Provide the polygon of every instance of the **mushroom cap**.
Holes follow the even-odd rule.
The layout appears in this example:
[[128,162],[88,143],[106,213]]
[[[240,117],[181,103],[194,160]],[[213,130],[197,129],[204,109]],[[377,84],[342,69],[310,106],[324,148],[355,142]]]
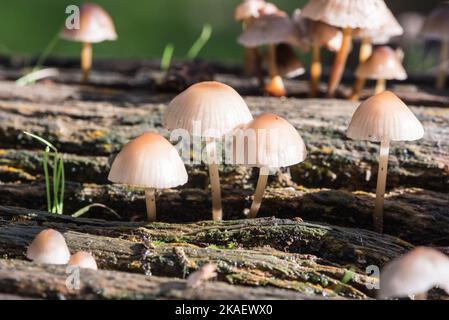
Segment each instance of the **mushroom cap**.
[[386,18],[385,13],[388,8],[383,0],[310,0],[303,9],[303,16],[312,20],[324,22],[335,27],[356,29],[357,28],[377,28],[386,22]]
[[[193,85],[173,99],[166,110],[163,117],[163,124],[168,130],[181,129],[187,130],[192,135],[196,135],[200,134],[204,137],[210,137],[219,138],[230,132],[237,126],[253,119],[248,107],[243,99],[234,89],[227,85],[219,82],[211,81],[198,83]],[[195,132],[195,121],[201,125],[201,132]]]
[[70,258],[70,253],[65,240],[62,234],[55,230],[51,229],[45,229],[38,234],[34,239],[28,248],[26,255],[28,259],[32,260],[37,263],[51,264],[55,264],[59,265],[63,264],[67,264]]
[[290,45],[286,44],[280,44],[276,46],[276,62],[278,67],[278,71],[281,76],[288,78],[293,78],[301,75],[305,73],[305,69],[303,64],[296,55],[293,49]]
[[425,21],[421,32],[423,36],[428,39],[439,40],[449,40],[449,2],[446,1],[442,3],[436,8],[431,12]]
[[343,34],[340,29],[337,28],[320,21],[314,21],[307,18],[307,24],[309,32],[309,38],[311,43],[320,46],[325,46],[329,50],[333,52],[337,52],[341,47],[343,38]]
[[[274,114],[266,113],[256,118],[248,123],[237,128],[234,133],[233,146],[233,156],[231,160],[234,164],[247,166],[277,168],[290,166],[304,161],[307,156],[307,150],[303,140],[297,131],[288,121],[281,117]],[[238,141],[240,134],[240,141],[244,141],[242,146]]]
[[412,11],[408,12],[401,13],[398,17],[399,23],[403,27],[404,31],[402,38],[407,39],[415,39],[421,32],[422,28],[424,24],[425,18],[421,13]]
[[387,46],[383,46],[375,49],[371,56],[364,62],[360,64],[357,68],[355,73],[357,77],[368,79],[404,80],[407,78],[407,74],[396,51]]
[[288,16],[279,14],[264,15],[255,20],[253,24],[239,36],[238,41],[240,44],[246,47],[256,47],[264,45],[273,45],[281,43],[296,42],[297,31],[294,25]]
[[96,262],[94,258],[90,253],[83,251],[79,251],[72,255],[68,263],[69,265],[73,265],[78,266],[82,268],[97,270],[98,268]]
[[61,31],[60,37],[67,40],[79,42],[96,43],[102,42],[108,40],[112,41],[117,39],[117,36],[114,24],[112,19],[109,15],[103,8],[96,4],[90,3],[85,3],[80,8],[80,29],[67,29],[66,27]]
[[260,11],[264,8],[265,4],[266,4],[264,0],[245,0],[239,4],[236,8],[234,17],[236,21],[243,21],[252,18],[258,18],[260,15]]
[[407,254],[400,257],[387,264],[381,273],[380,282],[380,290],[378,294],[380,299],[384,299],[394,297],[406,297],[412,295],[424,293],[435,287],[440,287],[449,293],[449,257],[435,249],[423,247],[418,247]]
[[116,157],[111,167],[108,179],[115,183],[125,184],[145,188],[155,188],[159,189],[176,187],[185,184],[188,179],[186,170],[183,162],[176,149],[168,140],[156,133],[148,132],[127,143]]
[[389,91],[385,91],[364,101],[356,110],[349,125],[347,132],[348,137],[356,140],[383,141],[387,140],[398,141],[411,141],[421,139],[424,134],[424,130],[420,122],[410,110],[396,95]]
[[370,38],[373,44],[383,44],[388,43],[390,39],[397,36],[401,36],[404,32],[403,28],[397,20],[392,12],[387,7],[387,11],[385,13],[387,19],[385,23],[379,27],[370,29],[368,28],[362,29],[358,29],[354,31],[353,36],[357,39]]

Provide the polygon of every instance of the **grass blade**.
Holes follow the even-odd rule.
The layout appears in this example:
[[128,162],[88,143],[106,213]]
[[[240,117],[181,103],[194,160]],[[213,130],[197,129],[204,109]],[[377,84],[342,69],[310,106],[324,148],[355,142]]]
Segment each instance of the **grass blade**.
[[162,71],[166,71],[170,68],[171,62],[173,56],[174,50],[175,49],[174,45],[170,43],[171,44],[167,44],[164,49],[161,61],[161,69]]
[[37,140],[46,146],[51,149],[55,152],[57,153],[58,151],[55,146],[54,146],[49,142],[43,138],[40,137],[36,135],[26,131],[23,131],[23,133]]
[[92,204],[87,206],[80,209],[76,212],[72,214],[72,217],[79,217],[83,215],[88,212],[91,208],[98,207],[106,209],[107,211],[119,219],[121,219],[120,215],[114,210],[110,208],[105,205],[98,203],[94,203]]
[[197,39],[189,50],[187,56],[190,59],[195,59],[203,48],[206,45],[210,38],[212,34],[212,26],[209,24],[205,24],[203,27],[202,31],[198,39]]
[[59,155],[56,153],[54,157],[53,164],[53,205],[52,212],[54,213],[58,213],[59,207],[58,188],[59,190],[59,176],[58,178],[59,170],[58,171],[59,163]]
[[64,165],[62,157],[60,157],[60,163],[59,167],[60,171],[60,186],[61,184],[60,193],[60,198],[59,202],[60,206],[60,214],[63,214],[64,195],[65,191],[65,174]]
[[49,147],[47,146],[44,151],[43,160],[43,165],[45,181],[46,188],[47,204],[48,210],[50,213],[52,209],[51,198],[50,189],[50,185],[48,169],[48,161]]

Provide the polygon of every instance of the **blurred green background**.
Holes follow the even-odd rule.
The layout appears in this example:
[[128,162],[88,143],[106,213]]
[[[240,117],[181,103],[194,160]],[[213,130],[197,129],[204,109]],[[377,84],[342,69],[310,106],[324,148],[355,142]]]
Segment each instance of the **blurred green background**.
[[[183,58],[191,45],[199,35],[204,24],[209,22],[213,27],[213,36],[199,57],[216,59],[225,62],[234,62],[240,60],[242,51],[235,41],[241,29],[240,25],[233,20],[234,9],[240,0],[99,0],[95,2],[105,8],[114,19],[119,37],[118,42],[110,42],[94,45],[95,57],[117,57],[156,58],[160,57],[166,44],[171,43],[175,45],[175,57]],[[65,9],[68,4],[80,4],[85,1],[47,0],[0,0],[0,50],[4,53],[37,55],[42,51],[62,25],[66,17]],[[392,0],[386,2],[395,13],[412,10],[426,13],[440,1],[431,0]],[[59,41],[52,55],[79,56],[79,44],[63,41]],[[304,6],[305,0],[272,0],[280,8],[290,13],[296,8]]]

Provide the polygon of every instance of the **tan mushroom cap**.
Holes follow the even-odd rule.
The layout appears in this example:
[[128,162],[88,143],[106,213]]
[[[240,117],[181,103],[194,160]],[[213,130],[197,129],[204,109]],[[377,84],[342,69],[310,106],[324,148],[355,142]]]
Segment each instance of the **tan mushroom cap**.
[[329,25],[323,22],[319,21],[308,20],[308,26],[310,42],[317,45],[321,46],[325,46],[329,50],[335,52],[341,48],[343,37],[341,30],[335,27]]
[[[227,85],[219,82],[211,81],[198,83],[193,85],[173,99],[166,110],[163,117],[163,124],[168,130],[181,129],[187,130],[192,135],[196,135],[200,134],[204,137],[210,137],[219,138],[230,132],[237,126],[247,122],[253,119],[248,107],[243,99],[234,89]],[[195,123],[200,124],[201,132],[195,132]]]
[[420,122],[410,110],[396,95],[389,91],[385,91],[370,98],[362,103],[355,112],[349,125],[347,132],[348,137],[356,140],[383,141],[387,140],[398,141],[411,141],[421,139],[424,134],[424,130]]
[[114,24],[112,19],[106,11],[101,7],[95,4],[87,3],[80,7],[80,29],[70,29],[64,28],[60,34],[61,38],[72,41],[92,43],[97,43],[109,40],[116,40],[117,36]]
[[240,3],[237,7],[235,11],[235,15],[234,16],[236,21],[243,21],[252,18],[258,18],[260,15],[260,10],[262,10],[265,5],[266,4],[264,0],[244,0],[244,1]]
[[387,46],[383,46],[375,49],[370,58],[358,66],[355,73],[357,77],[368,79],[405,80],[407,77],[407,73],[402,65],[401,60],[396,51]]
[[293,78],[301,75],[305,73],[305,69],[303,64],[299,58],[296,55],[293,49],[290,45],[286,44],[280,44],[276,46],[276,62],[278,69],[279,74],[284,77],[289,78]]
[[439,40],[449,40],[449,2],[446,1],[442,3],[435,9],[431,12],[425,21],[421,32],[423,36],[428,39]]
[[288,16],[279,14],[275,14],[271,15],[262,16],[254,21],[253,25],[246,30],[239,36],[238,41],[240,44],[246,47],[256,47],[264,45],[273,45],[283,43],[296,42],[297,32],[295,26]]
[[369,38],[373,44],[383,44],[388,43],[390,39],[397,36],[401,36],[404,32],[403,28],[397,20],[392,12],[387,8],[386,16],[388,20],[384,24],[377,28],[370,29],[364,28],[366,29],[359,29],[355,30],[353,34],[354,38],[358,39]]
[[96,262],[94,258],[90,253],[83,251],[79,251],[72,255],[68,263],[70,265],[79,266],[77,267],[83,268],[97,270],[98,268]]
[[40,232],[34,239],[28,248],[26,255],[28,259],[32,260],[37,263],[52,264],[67,264],[70,258],[70,253],[65,240],[62,234],[55,230],[51,229],[47,229]]
[[303,16],[306,18],[317,21],[321,21],[335,27],[356,29],[357,28],[377,28],[386,22],[386,17],[385,13],[388,9],[388,8],[383,0],[310,0],[303,9]]
[[[247,166],[276,168],[289,166],[305,161],[307,154],[307,150],[303,140],[297,131],[288,121],[281,117],[274,114],[267,113],[258,117],[246,124],[236,129],[234,133],[234,143],[233,148],[234,152],[232,162],[235,164]],[[241,140],[242,136],[247,136],[247,139]]]
[[398,258],[389,263],[381,272],[379,298],[383,299],[395,297],[406,297],[412,295],[424,293],[435,287],[439,287],[445,290],[449,295],[449,258],[444,254],[432,248],[419,247],[408,253]]
[[149,132],[142,135],[126,144],[114,160],[108,178],[111,182],[146,188],[155,188],[159,189],[176,187],[185,184],[188,179],[186,170],[183,162],[174,146],[168,140],[156,133]]

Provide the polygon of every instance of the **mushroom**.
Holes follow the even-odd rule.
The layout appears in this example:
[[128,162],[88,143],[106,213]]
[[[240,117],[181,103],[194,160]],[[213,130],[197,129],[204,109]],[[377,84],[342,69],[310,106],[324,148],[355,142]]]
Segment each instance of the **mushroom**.
[[392,261],[385,266],[381,273],[380,280],[380,289],[378,293],[379,299],[384,299],[396,297],[413,297],[414,299],[425,300],[427,297],[427,292],[434,287],[438,287],[444,290],[449,294],[449,257],[442,253],[434,249],[426,247],[418,247],[410,252]]
[[307,19],[307,25],[308,35],[312,48],[310,89],[309,97],[313,98],[317,96],[318,87],[320,82],[322,72],[321,55],[321,47],[324,46],[329,50],[336,53],[340,48],[342,44],[342,32],[337,28],[322,22]]
[[90,253],[83,251],[79,251],[72,255],[69,260],[68,265],[73,265],[82,268],[97,270],[98,268],[96,262],[94,258]]
[[103,8],[96,4],[90,3],[85,3],[80,8],[80,25],[79,29],[68,29],[65,26],[60,35],[61,38],[71,41],[80,42],[82,43],[81,59],[81,66],[83,74],[82,79],[82,83],[87,83],[92,63],[92,43],[99,43],[108,40],[113,41],[117,39],[116,31],[112,19],[109,15]]
[[285,96],[286,93],[285,88],[276,63],[276,45],[282,43],[288,43],[294,40],[297,35],[297,31],[294,25],[288,16],[283,12],[277,12],[279,13],[263,16],[254,21],[253,25],[242,33],[238,39],[238,42],[245,47],[255,47],[267,45],[268,55],[268,68],[271,81],[265,88],[265,91],[271,95],[278,97]]
[[431,12],[425,21],[421,32],[424,38],[431,40],[437,40],[441,42],[439,67],[439,71],[436,83],[436,89],[442,90],[445,86],[446,78],[446,74],[449,64],[449,2],[443,2],[436,8]]
[[[364,84],[365,79],[370,79],[377,80],[375,91],[375,95],[386,90],[386,80],[404,80],[407,78],[407,74],[396,51],[387,46],[383,46],[375,49],[370,58],[358,66],[355,73],[357,79],[362,79]],[[358,97],[363,87],[359,86],[360,87],[354,88],[353,97]]]
[[296,55],[292,47],[288,44],[280,44],[276,46],[276,62],[279,72],[282,77],[290,78],[288,79],[293,78],[304,74],[305,72],[304,66],[303,64]]
[[185,184],[188,179],[187,173],[183,162],[176,149],[168,140],[156,133],[148,132],[127,143],[113,161],[108,179],[115,183],[124,184],[139,187],[145,189],[147,212],[147,217],[150,222],[156,221],[156,212],[155,189],[173,188]]
[[[404,32],[404,30],[395,17],[391,11],[388,8],[386,14],[388,19],[386,23],[378,28],[372,29],[358,29],[354,31],[354,38],[361,40],[359,56],[359,66],[365,62],[372,54],[373,50],[372,45],[375,44],[384,44],[388,43],[391,38],[402,35]],[[353,93],[350,100],[358,100],[358,95],[363,88],[365,84],[365,78],[357,77],[353,87]]]
[[375,208],[373,218],[375,232],[383,233],[383,208],[388,164],[389,150],[391,141],[414,141],[422,138],[424,134],[424,130],[420,122],[405,104],[394,94],[388,91],[385,91],[370,98],[362,103],[355,112],[349,125],[347,132],[347,136],[352,139],[380,142],[380,149],[379,166],[377,182]]
[[[231,131],[237,126],[252,120],[252,116],[243,98],[231,87],[222,83],[213,81],[207,81],[193,85],[173,99],[166,110],[163,117],[163,124],[168,130],[182,129],[186,130],[190,135],[198,134],[206,139],[206,149],[208,156],[208,162],[212,196],[212,212],[213,220],[222,220],[222,214],[221,193],[220,188],[217,153],[216,148],[216,138],[220,139]],[[194,127],[198,122],[201,126],[201,132],[195,132]]]
[[50,264],[54,264],[58,265],[67,264],[70,258],[70,253],[65,240],[62,234],[55,230],[51,229],[45,229],[38,234],[34,239],[28,248],[26,255],[28,259],[32,260],[37,263]]
[[243,125],[236,129],[233,134],[233,155],[231,160],[235,164],[260,168],[259,177],[253,202],[247,218],[255,218],[260,208],[270,169],[291,166],[304,161],[307,155],[306,147],[301,137],[297,131],[288,121],[277,115],[266,113]]
[[351,47],[352,39],[352,30],[359,28],[373,29],[379,27],[385,23],[387,18],[386,13],[388,9],[383,0],[310,0],[303,10],[303,17],[316,21],[320,21],[328,24],[332,26],[342,28],[343,32],[342,44],[336,56],[329,80],[328,91],[328,96],[333,97],[342,77],[348,55]]
[[[242,29],[245,30],[252,25],[253,21],[260,16],[260,11],[262,10],[266,3],[264,0],[244,0],[241,4],[237,6],[234,17],[236,21],[242,22]],[[260,56],[257,47],[249,47],[245,49],[245,58],[244,62],[245,72],[248,74],[256,74],[260,73]]]

